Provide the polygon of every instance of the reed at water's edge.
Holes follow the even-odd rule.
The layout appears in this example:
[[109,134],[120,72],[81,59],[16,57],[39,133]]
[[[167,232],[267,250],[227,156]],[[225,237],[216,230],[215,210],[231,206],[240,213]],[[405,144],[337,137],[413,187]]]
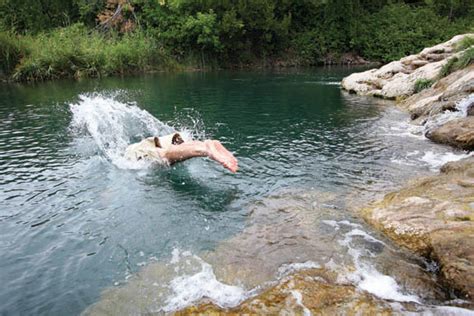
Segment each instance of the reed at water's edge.
[[120,36],[116,35],[105,35],[96,31],[91,31],[79,24],[68,27],[56,29],[52,31],[33,36],[29,35],[20,36],[7,32],[0,32],[0,52],[3,56],[0,71],[9,79],[17,81],[26,81],[47,80],[68,77],[78,78],[87,77],[102,77],[111,75],[174,69],[178,68],[178,64],[171,59],[160,45],[152,37],[148,36],[142,31],[137,31]]

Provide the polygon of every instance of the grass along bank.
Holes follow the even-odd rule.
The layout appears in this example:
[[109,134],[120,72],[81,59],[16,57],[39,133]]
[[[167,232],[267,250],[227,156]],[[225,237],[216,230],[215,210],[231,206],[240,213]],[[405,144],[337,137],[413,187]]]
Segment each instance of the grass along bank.
[[100,77],[118,74],[124,74],[138,72],[145,72],[178,68],[178,64],[169,57],[164,50],[153,37],[147,36],[145,32],[139,31],[122,35],[112,34],[103,34],[95,30],[91,30],[79,24],[68,27],[60,28],[44,33],[40,33],[34,36],[28,35],[21,36],[6,32],[0,32],[0,53],[1,59],[0,72],[4,78],[19,81],[26,81],[47,80],[68,77],[80,78],[85,77]]

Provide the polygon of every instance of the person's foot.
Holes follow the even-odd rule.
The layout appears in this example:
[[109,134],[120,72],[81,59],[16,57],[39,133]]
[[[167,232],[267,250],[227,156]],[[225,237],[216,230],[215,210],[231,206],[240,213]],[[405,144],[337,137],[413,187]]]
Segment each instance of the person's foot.
[[230,152],[218,141],[210,140],[205,142],[208,150],[209,159],[210,158],[220,163],[229,170],[234,173],[238,170],[238,162],[231,152]]

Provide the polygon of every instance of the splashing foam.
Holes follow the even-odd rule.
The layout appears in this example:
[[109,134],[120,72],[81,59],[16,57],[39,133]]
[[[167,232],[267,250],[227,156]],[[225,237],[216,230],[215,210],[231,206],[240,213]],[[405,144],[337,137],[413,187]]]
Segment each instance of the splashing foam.
[[430,151],[428,151],[424,153],[424,154],[419,160],[428,164],[429,165],[431,170],[436,171],[447,162],[457,161],[468,157],[473,156],[473,154],[471,153],[460,153],[460,154],[448,152],[446,153],[437,153]]
[[297,305],[299,305],[303,310],[303,316],[311,316],[312,314],[310,310],[303,304],[303,300],[301,292],[300,292],[296,290],[291,290],[290,292],[293,297],[295,300]]
[[174,249],[170,263],[176,264],[183,260],[188,263],[190,259],[200,264],[201,270],[195,274],[178,276],[170,282],[169,287],[173,293],[168,297],[162,310],[167,313],[182,309],[199,301],[205,298],[209,299],[217,305],[224,308],[236,306],[252,294],[240,287],[226,284],[217,280],[211,265],[206,262],[199,257],[188,252],[182,252]]
[[[352,246],[352,242],[355,236],[364,239],[366,242],[386,244],[360,229],[360,225],[351,223],[347,221],[322,221],[328,225],[338,229],[342,229],[342,225],[351,227],[352,229],[344,235],[344,239],[338,242],[347,248],[348,253],[352,258],[356,271],[343,275],[338,278],[338,282],[343,283],[351,283],[356,285],[357,287],[383,299],[391,300],[401,302],[411,302],[420,303],[419,297],[412,295],[402,293],[400,288],[395,279],[387,275],[382,274],[372,265],[364,261],[362,258],[364,250],[361,250]],[[330,264],[326,267],[330,269],[335,269],[334,264]]]
[[426,134],[430,131],[452,120],[460,118],[466,117],[469,105],[474,102],[474,94],[470,94],[470,95],[460,101],[456,106],[454,111],[447,110],[441,113],[434,115],[430,116],[426,122],[423,126],[413,125],[409,121],[395,122],[389,127],[389,130],[381,134],[382,135],[388,136],[411,137],[421,139],[426,139]]
[[[171,280],[167,286],[170,291],[161,311],[168,313],[185,308],[186,307],[198,303],[204,299],[208,299],[218,306],[225,308],[231,308],[236,306],[245,300],[258,294],[264,287],[275,285],[277,281],[283,279],[292,273],[297,271],[315,268],[319,268],[321,266],[311,261],[300,263],[295,263],[282,265],[279,269],[277,279],[248,290],[238,286],[226,284],[219,281],[214,273],[212,266],[199,257],[188,251],[182,251],[176,248],[172,252],[172,256],[169,263],[178,275]],[[302,294],[295,290],[291,292],[297,304],[301,306],[305,312],[305,315],[310,315],[309,311],[302,303]],[[194,267],[190,271],[190,266]]]
[[[92,95],[79,95],[80,100],[78,103],[70,105],[70,109],[73,115],[71,126],[72,131],[79,136],[92,138],[93,144],[101,155],[103,155],[119,168],[126,169],[140,169],[149,167],[151,164],[143,161],[136,162],[125,159],[123,155],[126,148],[130,144],[152,135],[162,135],[174,132],[173,128],[163,123],[154,117],[148,112],[139,108],[134,104],[127,104],[117,101],[112,97],[108,97],[98,94]],[[191,136],[188,131],[184,131],[184,136],[190,138]]]
[[452,120],[460,118],[467,117],[468,106],[474,102],[474,94],[471,94],[459,102],[456,106],[455,111],[451,111],[447,110],[437,115],[431,116],[425,124],[424,127],[424,134],[425,134],[434,129]]

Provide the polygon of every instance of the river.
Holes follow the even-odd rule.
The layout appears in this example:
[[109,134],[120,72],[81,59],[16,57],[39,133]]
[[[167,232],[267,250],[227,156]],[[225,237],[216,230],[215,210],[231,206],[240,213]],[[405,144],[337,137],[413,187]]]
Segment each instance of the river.
[[[348,280],[371,292],[370,278],[381,279],[386,299],[419,301],[428,300],[400,280],[396,271],[377,269],[377,258],[368,254],[388,242],[353,216],[349,206],[368,200],[400,186],[413,176],[433,174],[445,161],[462,158],[463,152],[453,154],[450,148],[430,143],[408,124],[408,115],[395,108],[391,102],[351,95],[341,91],[339,81],[353,70],[345,67],[276,72],[200,72],[76,81],[59,81],[35,84],[0,84],[0,272],[0,315],[76,315],[100,300],[104,289],[122,289],[143,270],[161,274],[147,286],[163,289],[159,300],[139,303],[136,311],[168,312],[196,302],[205,295],[224,306],[235,305],[269,280],[285,265],[301,263],[353,265],[360,275]],[[303,195],[306,204],[319,203],[326,208],[304,209],[308,216],[316,216],[308,226],[295,228],[312,230],[312,240],[332,236],[320,244],[302,247],[272,246],[256,271],[261,278],[247,274],[232,284],[217,272],[219,262],[231,257],[232,244],[247,247],[248,253],[256,252],[257,241],[243,243],[239,238],[256,235],[263,226],[250,226],[249,222],[265,225],[273,221],[280,225],[286,219],[277,215],[258,217],[259,209],[276,209],[295,198]],[[182,130],[195,139],[218,138],[239,160],[240,172],[232,174],[208,159],[195,159],[169,167],[161,167],[128,162],[121,156],[127,145],[148,136],[164,134],[174,130]],[[192,263],[184,275],[179,269],[149,269],[153,265],[179,264],[182,258]],[[409,267],[415,260],[423,272],[432,275],[422,258],[403,259]],[[355,235],[365,240],[356,247],[351,242]],[[271,256],[275,252],[284,251],[285,255]],[[335,261],[333,253],[344,253]],[[276,206],[268,200],[276,199]]]

